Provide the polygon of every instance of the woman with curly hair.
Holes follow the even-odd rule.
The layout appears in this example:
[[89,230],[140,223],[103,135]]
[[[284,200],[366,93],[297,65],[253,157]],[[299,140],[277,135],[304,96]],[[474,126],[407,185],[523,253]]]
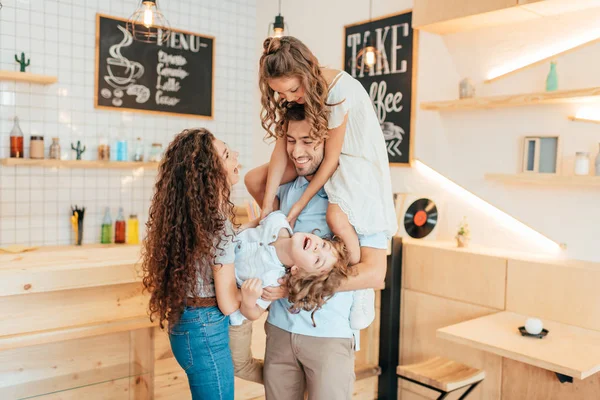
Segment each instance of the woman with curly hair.
[[143,259],[143,285],[150,294],[149,310],[151,318],[156,317],[162,327],[167,321],[171,347],[178,362],[187,374],[193,399],[234,399],[234,374],[229,342],[229,315],[240,307],[240,296],[234,273],[234,232],[231,220],[234,215],[234,206],[230,199],[231,186],[239,181],[238,153],[230,150],[225,143],[217,139],[207,129],[189,129],[178,134],[170,144],[160,166],[147,224],[147,236],[144,242]]

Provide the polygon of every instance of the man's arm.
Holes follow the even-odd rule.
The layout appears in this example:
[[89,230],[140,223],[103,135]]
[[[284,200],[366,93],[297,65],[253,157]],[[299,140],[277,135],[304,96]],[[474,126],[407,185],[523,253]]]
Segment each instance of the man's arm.
[[364,289],[383,289],[385,285],[385,279],[387,268],[387,249],[381,249],[370,247],[361,247],[361,257],[360,262],[352,267],[357,271],[356,275],[349,276],[341,285],[337,291],[350,291]]

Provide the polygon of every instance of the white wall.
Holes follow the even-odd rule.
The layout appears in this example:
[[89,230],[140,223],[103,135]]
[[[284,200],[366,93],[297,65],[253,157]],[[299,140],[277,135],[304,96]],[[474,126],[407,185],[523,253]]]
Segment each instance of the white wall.
[[[204,126],[241,153],[241,164],[250,164],[252,145],[248,129],[253,121],[252,103],[255,83],[254,49],[255,39],[255,0],[163,0],[158,3],[172,27],[215,36],[216,59],[215,72],[215,119],[210,121],[193,118],[98,110],[93,107],[94,88],[96,12],[127,19],[139,4],[139,0],[44,0],[2,0],[3,7],[0,11],[0,69],[14,71],[18,66],[14,60],[14,54],[24,51],[31,60],[30,72],[58,76],[58,83],[48,86],[0,81],[0,158],[9,157],[9,136],[14,115],[20,116],[27,157],[30,135],[45,135],[46,155],[53,136],[59,137],[63,153],[69,153],[70,143],[80,140],[87,146],[83,159],[96,159],[98,139],[105,136],[114,139],[119,136],[129,139],[130,150],[136,137],[142,137],[147,146],[154,142],[162,143],[165,148],[175,134],[186,128]],[[137,212],[142,230],[147,217],[156,171],[21,168],[0,166],[0,245],[18,244],[45,245],[68,244],[72,238],[69,218],[71,205],[85,206],[84,243],[99,242],[101,222],[105,207],[110,207],[114,221],[118,207],[123,206],[126,215]],[[234,192],[234,201],[241,201],[245,191],[241,184]]]
[[[560,253],[561,257],[600,261],[600,252],[596,251],[600,243],[600,193],[594,189],[504,186],[485,181],[482,176],[488,172],[517,173],[519,165],[521,137],[530,134],[559,134],[561,138],[565,172],[570,173],[575,151],[587,150],[595,157],[600,136],[599,126],[569,122],[566,117],[577,111],[577,104],[448,113],[438,113],[416,109],[415,157],[455,182],[559,243],[566,243],[568,250]],[[587,11],[529,23],[486,29],[443,37],[426,33],[420,34],[416,102],[453,99],[458,97],[458,80],[470,76],[477,84],[478,95],[543,91],[548,65],[535,67],[488,85],[481,84],[491,69],[517,57],[529,54],[545,45],[554,45],[562,39],[595,31],[600,11]],[[439,203],[442,214],[436,237],[440,239],[451,239],[462,216],[466,215],[470,222],[474,243],[517,250],[546,253],[550,250],[535,237],[503,225],[503,219],[496,219],[457,192],[451,190],[420,170],[392,167],[393,191],[428,195]],[[301,2],[283,1],[282,12],[290,26],[290,34],[299,37],[312,49],[323,65],[341,68],[343,52],[343,26],[367,19],[369,1],[365,0],[338,0],[322,1],[309,0]],[[561,89],[599,86],[600,43],[559,58],[558,66]],[[257,57],[260,53],[267,28],[277,11],[277,1],[263,0],[257,5]],[[412,1],[374,0],[373,17],[400,12],[412,7]],[[263,133],[258,124],[254,136],[254,164],[268,161],[270,150],[261,140]]]

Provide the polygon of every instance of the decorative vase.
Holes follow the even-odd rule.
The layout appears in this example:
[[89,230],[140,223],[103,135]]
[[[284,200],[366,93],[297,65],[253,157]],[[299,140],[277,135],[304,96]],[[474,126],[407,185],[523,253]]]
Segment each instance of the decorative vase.
[[558,90],[558,79],[556,67],[556,63],[557,62],[553,61],[550,64],[550,70],[547,77],[546,82],[546,91],[551,92],[549,91],[554,91]]
[[459,84],[459,98],[462,99],[469,98],[473,98],[475,95],[475,87],[473,83],[469,78],[464,78],[466,79],[461,80]]
[[[597,156],[596,155],[595,164],[595,174],[596,176],[600,176],[600,149],[599,152]],[[600,147],[600,142],[599,145]]]
[[467,237],[463,235],[457,235],[456,237],[457,243],[457,247],[461,248],[468,247],[469,241],[470,239]]

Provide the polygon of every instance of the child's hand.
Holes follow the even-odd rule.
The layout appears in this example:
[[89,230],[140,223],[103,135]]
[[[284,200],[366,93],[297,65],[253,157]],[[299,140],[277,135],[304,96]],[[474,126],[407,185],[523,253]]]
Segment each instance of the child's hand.
[[287,216],[287,219],[289,223],[293,230],[296,221],[303,208],[305,208],[298,203],[295,203],[291,208]]
[[254,305],[259,297],[261,297],[263,290],[262,285],[262,281],[257,278],[252,278],[243,282],[241,289],[242,297],[242,301],[248,305]]

